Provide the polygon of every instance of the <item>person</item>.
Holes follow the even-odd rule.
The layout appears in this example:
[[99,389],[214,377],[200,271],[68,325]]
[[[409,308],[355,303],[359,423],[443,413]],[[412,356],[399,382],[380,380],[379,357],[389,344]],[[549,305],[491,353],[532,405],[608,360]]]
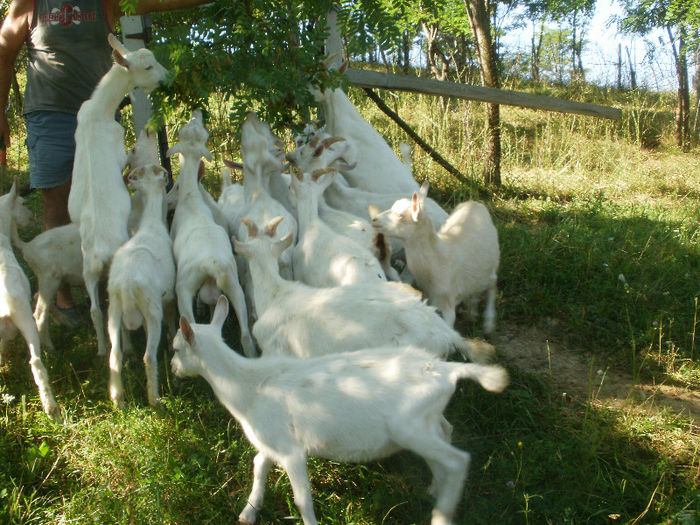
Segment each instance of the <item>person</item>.
[[[15,62],[23,43],[27,46],[27,75],[23,111],[27,132],[26,143],[28,152],[31,188],[41,190],[44,211],[44,230],[70,223],[67,207],[75,148],[74,134],[77,124],[77,113],[82,103],[89,98],[98,82],[111,66],[111,50],[107,38],[122,14],[118,0],[13,0],[0,27],[0,149],[11,145],[10,129],[6,111]],[[134,15],[193,7],[212,0],[139,0]],[[63,283],[56,295],[56,309],[64,314],[64,321],[76,321],[77,311],[68,285]]]

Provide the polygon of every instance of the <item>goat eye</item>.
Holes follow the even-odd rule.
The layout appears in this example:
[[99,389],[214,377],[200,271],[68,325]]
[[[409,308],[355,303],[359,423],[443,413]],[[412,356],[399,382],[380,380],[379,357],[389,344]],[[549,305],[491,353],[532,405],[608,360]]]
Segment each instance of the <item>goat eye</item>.
[[152,70],[153,69],[153,65],[150,65],[146,67],[145,70],[148,71]]

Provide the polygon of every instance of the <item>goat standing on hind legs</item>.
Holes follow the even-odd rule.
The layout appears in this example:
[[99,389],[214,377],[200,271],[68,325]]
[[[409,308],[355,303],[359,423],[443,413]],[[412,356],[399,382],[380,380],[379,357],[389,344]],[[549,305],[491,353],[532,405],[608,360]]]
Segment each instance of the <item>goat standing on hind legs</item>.
[[203,168],[202,157],[211,159],[211,154],[206,147],[208,133],[203,125],[201,111],[193,111],[191,120],[180,130],[179,141],[167,154],[180,153],[181,169],[178,178],[178,201],[171,228],[171,234],[177,270],[176,277],[176,291],[178,307],[181,315],[194,323],[193,301],[196,294],[207,304],[215,304],[219,289],[229,298],[233,305],[239,323],[241,344],[247,357],[256,356],[255,344],[248,325],[248,316],[244,293],[239,281],[237,268],[227,231],[214,221],[214,217],[199,188],[198,173]]
[[123,357],[120,338],[121,325],[130,330],[145,326],[147,341],[144,357],[149,404],[157,407],[160,403],[157,363],[157,352],[160,341],[162,320],[164,309],[172,314],[170,321],[174,328],[175,298],[174,294],[175,268],[170,237],[166,226],[163,202],[165,195],[165,170],[159,165],[152,164],[137,168],[129,174],[130,183],[135,189],[143,204],[143,211],[139,227],[135,235],[115,253],[110,270],[108,287],[109,297],[109,311],[108,330],[112,346],[110,356],[110,396],[117,407],[123,406],[123,387],[121,377],[122,361]]
[[126,163],[122,126],[114,120],[114,115],[124,95],[138,87],[150,92],[165,78],[166,72],[149,50],[142,49],[129,53],[111,33],[109,39],[116,62],[105,76],[99,82],[90,99],[83,103],[77,115],[76,149],[71,190],[68,204],[71,220],[79,225],[83,258],[83,274],[88,294],[91,302],[90,313],[97,335],[98,355],[107,355],[107,345],[103,316],[99,305],[98,282],[107,270],[115,251],[128,240],[127,226],[130,209],[130,197],[122,178],[122,171]]
[[28,279],[16,259],[10,241],[12,230],[16,228],[15,221],[21,225],[27,224],[30,215],[23,206],[17,191],[17,177],[14,181],[9,193],[0,198],[0,365],[8,341],[15,337],[18,330],[29,345],[30,363],[35,382],[39,389],[40,396],[45,413],[55,420],[60,420],[60,412],[53,395],[47,372],[41,360],[41,351],[40,338],[36,323],[33,317],[30,303],[31,289]]

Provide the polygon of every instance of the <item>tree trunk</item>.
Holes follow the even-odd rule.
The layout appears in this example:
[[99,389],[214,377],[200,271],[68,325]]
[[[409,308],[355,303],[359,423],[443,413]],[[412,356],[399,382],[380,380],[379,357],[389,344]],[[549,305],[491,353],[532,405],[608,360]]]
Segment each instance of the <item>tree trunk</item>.
[[630,88],[634,91],[637,87],[636,76],[636,72],[634,68],[634,64],[633,64],[629,47],[626,47],[626,51],[629,65],[630,75]]
[[694,121],[693,128],[693,133],[697,132],[698,118],[700,111],[700,47],[695,52],[695,66],[696,68],[694,80],[694,85],[696,96],[696,108]]
[[[500,83],[495,52],[491,35],[490,19],[486,0],[465,0],[470,24],[476,45],[477,55],[482,85],[500,90]],[[500,168],[501,154],[499,105],[490,103],[487,107],[487,126],[486,161],[483,174],[485,183],[499,186],[501,183]]]
[[690,107],[688,76],[688,70],[686,56],[687,52],[685,46],[682,30],[679,30],[678,43],[678,48],[676,48],[671,27],[667,26],[667,32],[671,41],[671,45],[673,52],[677,75],[678,85],[678,105],[676,119],[676,134],[678,146],[685,150],[688,146],[689,119]]
[[403,64],[403,69],[404,73],[408,74],[410,70],[410,41],[407,29],[406,31],[403,32],[402,38]]
[[448,73],[449,60],[447,59],[437,43],[437,38],[439,31],[439,26],[435,24],[428,25],[425,21],[421,22],[427,41],[427,53],[428,63],[434,78],[443,81],[449,80]]

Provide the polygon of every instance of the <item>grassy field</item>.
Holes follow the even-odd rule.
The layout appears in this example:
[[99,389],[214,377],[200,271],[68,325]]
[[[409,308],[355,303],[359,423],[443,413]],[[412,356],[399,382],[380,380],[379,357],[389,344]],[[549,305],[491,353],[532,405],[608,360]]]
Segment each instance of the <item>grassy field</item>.
[[[470,475],[456,521],[463,524],[695,524],[700,518],[700,437],[693,413],[671,410],[651,397],[628,396],[616,405],[599,397],[606,369],[646,384],[669,386],[700,401],[699,349],[696,333],[700,284],[700,148],[683,153],[671,144],[673,99],[646,93],[620,93],[581,87],[546,92],[554,95],[623,107],[622,123],[503,107],[503,187],[494,191],[477,182],[483,133],[483,106],[454,100],[447,105],[415,95],[388,96],[387,101],[463,173],[475,181],[467,187],[460,185],[417,148],[412,156],[417,180],[430,179],[431,193],[448,208],[467,198],[482,198],[494,214],[502,251],[496,346],[506,332],[524,347],[541,344],[527,336],[533,329],[586,364],[577,375],[589,394],[576,397],[562,395],[556,374],[503,362],[511,374],[511,386],[499,395],[487,393],[467,382],[460,385],[445,415],[454,425],[454,444],[472,454]],[[0,523],[234,523],[251,488],[253,451],[238,425],[214,398],[204,380],[176,381],[169,372],[169,351],[163,343],[160,358],[164,408],[158,412],[148,407],[140,352],[125,364],[126,409],[113,410],[107,394],[108,369],[105,359],[97,358],[94,333],[89,325],[73,330],[51,327],[57,352],[44,354],[56,397],[65,412],[65,424],[54,424],[44,416],[28,365],[25,342],[14,340],[9,361],[0,372]],[[358,466],[313,459],[309,464],[317,516],[323,524],[428,524],[433,501],[427,494],[429,472],[423,461],[406,452],[385,460]],[[298,522],[287,476],[277,468],[271,474],[260,522],[273,524]],[[395,146],[407,138],[359,93],[352,94],[364,114]],[[17,138],[9,154],[9,171],[26,180],[26,152]],[[237,148],[227,142],[231,130],[220,125],[211,130],[212,149],[235,157]],[[460,318],[459,329],[479,336],[479,325]],[[20,232],[25,240],[38,233],[41,215],[37,210],[35,225]],[[215,167],[205,179],[215,194],[219,189]],[[41,209],[36,192],[28,197],[31,207]],[[225,114],[212,112],[212,122],[225,122]],[[143,347],[143,334],[135,334],[136,348]],[[233,330],[225,335],[237,347]]]

